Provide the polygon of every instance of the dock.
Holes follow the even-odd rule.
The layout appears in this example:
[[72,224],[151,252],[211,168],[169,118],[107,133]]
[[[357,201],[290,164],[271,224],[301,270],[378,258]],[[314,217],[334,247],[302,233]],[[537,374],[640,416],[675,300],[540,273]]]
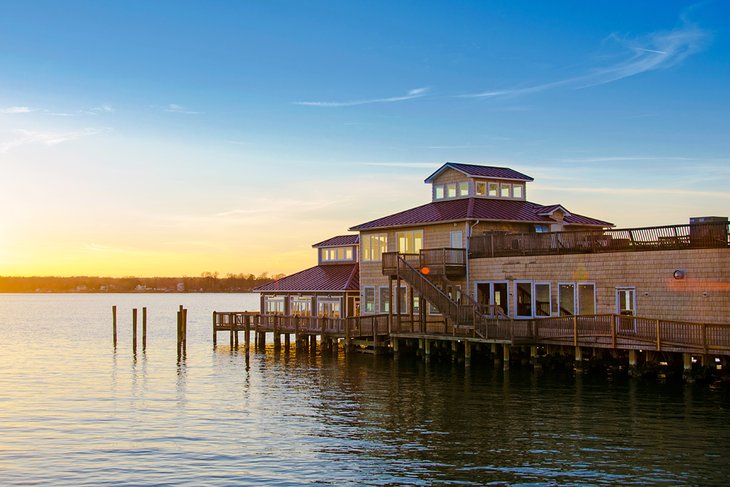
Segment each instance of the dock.
[[515,360],[538,364],[541,357],[554,354],[573,360],[577,370],[582,369],[584,361],[605,356],[615,360],[623,359],[630,370],[653,364],[680,363],[688,374],[695,363],[720,368],[726,364],[730,355],[730,324],[695,323],[609,314],[584,316],[568,316],[521,320],[498,317],[479,320],[481,329],[474,327],[455,326],[446,319],[425,322],[405,315],[379,314],[342,318],[276,315],[266,315],[255,312],[215,312],[213,316],[213,341],[216,345],[218,332],[228,332],[231,347],[239,347],[239,332],[244,333],[246,350],[250,346],[252,334],[257,346],[265,346],[266,334],[273,334],[274,347],[289,347],[292,335],[297,346],[316,347],[318,338],[322,347],[337,350],[340,345],[345,352],[354,350],[397,354],[409,349],[428,361],[433,350],[446,351],[469,365],[473,348],[488,353],[506,369]]

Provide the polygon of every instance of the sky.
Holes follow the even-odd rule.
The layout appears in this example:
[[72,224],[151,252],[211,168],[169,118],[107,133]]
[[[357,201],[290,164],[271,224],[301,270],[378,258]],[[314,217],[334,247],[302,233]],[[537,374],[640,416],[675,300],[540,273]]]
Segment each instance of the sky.
[[681,224],[693,216],[730,215],[730,2],[720,1],[471,1],[456,2],[390,1],[124,1],[0,1],[0,275],[194,276],[203,273],[291,273],[317,263],[311,245],[366,221],[428,202],[431,192],[423,180],[446,161],[511,167],[536,179],[527,187],[527,199],[542,204],[561,203],[570,211],[613,222],[618,227]]

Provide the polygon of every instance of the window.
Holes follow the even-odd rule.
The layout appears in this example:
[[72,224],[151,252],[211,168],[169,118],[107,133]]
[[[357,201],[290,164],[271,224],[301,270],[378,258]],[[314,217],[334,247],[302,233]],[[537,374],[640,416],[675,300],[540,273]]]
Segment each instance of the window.
[[379,288],[379,313],[388,313],[390,310],[390,291],[389,287],[384,286]]
[[486,196],[487,194],[487,186],[485,182],[476,182],[475,186],[476,190],[476,195],[482,196]]
[[497,197],[498,195],[499,188],[499,184],[495,182],[489,182],[488,185],[488,195],[490,196]]
[[265,296],[264,300],[265,302],[265,310],[266,314],[272,315],[276,314],[283,315],[285,310],[285,298],[282,296]]
[[353,254],[352,247],[341,247],[337,248],[328,248],[320,249],[321,257],[322,262],[335,261],[339,261],[352,260]]
[[499,310],[506,315],[509,315],[508,282],[504,281],[488,281],[476,283],[476,294],[478,302],[482,305],[487,305],[491,306],[487,312],[491,316],[499,313]]
[[387,235],[362,235],[362,255],[363,261],[382,261],[382,253],[387,250]]
[[318,298],[318,316],[323,317],[339,318],[341,315],[341,300],[338,298]]
[[312,298],[308,296],[291,296],[291,314],[295,316],[312,316]]
[[420,297],[415,295],[415,293],[412,294],[414,294],[412,298],[413,300],[413,313],[417,316],[420,312]]
[[457,196],[457,187],[456,183],[451,183],[446,185],[446,196],[449,198],[453,198]]
[[546,233],[550,231],[550,229],[549,225],[539,224],[535,224],[534,228],[536,233]]
[[634,316],[636,311],[635,304],[635,288],[632,287],[616,288],[617,304],[617,314],[621,315]]
[[451,231],[450,234],[450,248],[463,248],[463,232],[460,230],[456,231]]
[[500,188],[500,197],[506,198],[510,198],[511,196],[511,184],[507,183],[501,183]]
[[364,287],[364,300],[365,304],[364,313],[375,313],[375,287]]
[[559,295],[558,299],[559,303],[559,316],[570,316],[575,314],[575,284],[571,283],[561,283],[559,286]]
[[595,285],[592,283],[578,283],[578,314],[583,315],[592,315],[596,314],[595,297]]
[[527,318],[532,317],[532,282],[528,281],[515,281],[515,309],[516,311],[515,318]]
[[522,199],[524,196],[524,185],[514,184],[512,187],[512,197],[518,199]]
[[434,188],[434,199],[442,199],[445,197],[444,186],[445,185],[435,185]]
[[459,196],[468,196],[469,194],[469,183],[467,182],[461,182],[459,183],[458,184]]
[[551,287],[549,283],[535,283],[534,288],[535,304],[534,308],[536,317],[547,317],[551,316]]
[[423,247],[423,230],[412,230],[414,231],[397,232],[398,242],[398,253],[418,254]]

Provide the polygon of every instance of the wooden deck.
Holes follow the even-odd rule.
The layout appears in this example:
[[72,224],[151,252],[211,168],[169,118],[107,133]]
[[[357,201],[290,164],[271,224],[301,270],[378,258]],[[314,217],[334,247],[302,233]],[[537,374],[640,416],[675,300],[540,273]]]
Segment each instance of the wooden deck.
[[568,316],[526,320],[513,320],[497,319],[483,322],[488,329],[478,330],[473,328],[454,326],[446,320],[431,320],[425,325],[404,315],[382,314],[343,318],[267,315],[251,312],[214,312],[213,317],[213,330],[214,344],[218,332],[230,332],[231,344],[238,344],[238,332],[272,333],[278,335],[317,336],[329,339],[343,339],[346,345],[356,341],[368,341],[374,345],[386,346],[389,339],[401,338],[502,344],[520,346],[538,346],[551,345],[622,350],[640,350],[711,355],[730,355],[730,324],[716,324],[673,321],[641,317],[613,315]]

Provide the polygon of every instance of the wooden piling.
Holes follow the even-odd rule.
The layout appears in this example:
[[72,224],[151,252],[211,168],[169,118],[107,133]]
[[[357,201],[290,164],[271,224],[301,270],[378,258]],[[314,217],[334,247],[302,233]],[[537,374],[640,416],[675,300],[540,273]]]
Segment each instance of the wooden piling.
[[146,346],[147,324],[147,308],[143,306],[142,311],[142,347],[143,351],[146,351]]
[[213,347],[215,348],[217,344],[217,339],[216,322],[217,312],[213,310]]
[[182,320],[183,326],[182,324],[183,331],[182,335],[183,337],[182,339],[182,343],[183,355],[187,354],[186,353],[186,345],[187,323],[187,309],[183,309],[182,312]]
[[117,306],[113,304],[112,308],[113,330],[113,345],[116,350],[117,344]]
[[469,367],[471,363],[472,349],[472,344],[469,340],[465,341],[464,342],[465,362],[465,366]]
[[507,344],[503,344],[503,370],[509,370],[510,366],[510,345]]
[[136,354],[137,350],[137,308],[132,309],[132,324],[133,346],[133,353]]

